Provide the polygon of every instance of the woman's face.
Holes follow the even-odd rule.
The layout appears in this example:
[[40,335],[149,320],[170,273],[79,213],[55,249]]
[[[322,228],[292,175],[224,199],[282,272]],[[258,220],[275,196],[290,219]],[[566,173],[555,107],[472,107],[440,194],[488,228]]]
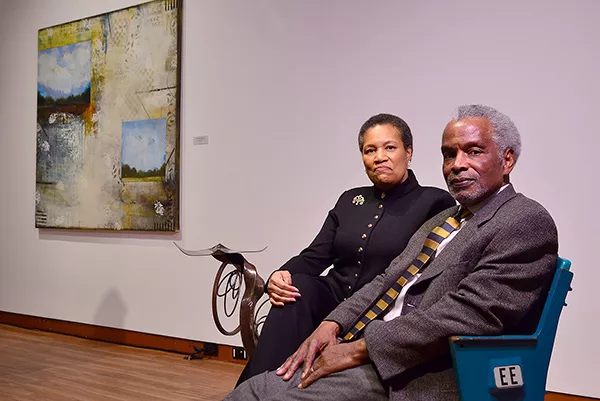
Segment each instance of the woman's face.
[[405,181],[408,177],[408,164],[412,156],[412,147],[405,150],[400,133],[397,128],[391,125],[386,124],[373,126],[365,132],[363,139],[362,157],[366,172],[369,178],[375,186],[382,190],[387,190]]

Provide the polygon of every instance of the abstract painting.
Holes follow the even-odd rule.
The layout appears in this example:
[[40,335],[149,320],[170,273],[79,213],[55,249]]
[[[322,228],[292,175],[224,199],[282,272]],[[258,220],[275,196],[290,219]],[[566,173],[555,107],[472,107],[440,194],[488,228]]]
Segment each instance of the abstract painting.
[[38,57],[35,226],[41,228],[160,231],[173,232],[179,231],[179,126],[181,27],[182,0],[157,0],[117,11],[39,30],[38,35]]

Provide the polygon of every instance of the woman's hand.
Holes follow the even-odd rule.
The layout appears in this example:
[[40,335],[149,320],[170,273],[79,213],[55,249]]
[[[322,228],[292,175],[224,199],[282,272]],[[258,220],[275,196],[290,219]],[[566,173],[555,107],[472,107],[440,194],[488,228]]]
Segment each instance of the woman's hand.
[[267,288],[270,301],[273,306],[284,306],[286,303],[295,302],[296,298],[300,297],[301,295],[298,289],[292,285],[292,277],[289,271],[283,270],[274,272],[270,277]]
[[284,363],[275,373],[279,376],[283,376],[283,380],[289,380],[294,374],[300,365],[304,364],[303,371],[303,378],[311,370],[312,364],[316,357],[318,352],[323,352],[327,347],[338,344],[337,336],[340,330],[340,326],[336,323],[331,321],[324,321],[319,326],[301,345],[295,353],[287,359]]

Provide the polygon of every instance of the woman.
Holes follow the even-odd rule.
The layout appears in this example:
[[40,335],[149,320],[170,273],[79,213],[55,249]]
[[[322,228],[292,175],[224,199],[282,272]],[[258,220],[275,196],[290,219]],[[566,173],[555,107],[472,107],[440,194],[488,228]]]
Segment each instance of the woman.
[[[413,142],[410,128],[400,117],[387,114],[379,114],[366,121],[360,129],[358,141],[366,172],[374,186],[350,189],[341,195],[335,206],[329,213],[321,230],[310,246],[291,259],[271,275],[265,287],[273,306],[266,320],[253,356],[248,363],[238,381],[238,385],[245,380],[264,371],[277,369],[300,345],[336,306],[385,270],[391,261],[402,252],[414,232],[427,220],[443,210],[455,205],[455,201],[447,192],[437,188],[420,186],[412,171],[408,169],[413,154]],[[325,277],[319,275],[333,263],[333,267]]]

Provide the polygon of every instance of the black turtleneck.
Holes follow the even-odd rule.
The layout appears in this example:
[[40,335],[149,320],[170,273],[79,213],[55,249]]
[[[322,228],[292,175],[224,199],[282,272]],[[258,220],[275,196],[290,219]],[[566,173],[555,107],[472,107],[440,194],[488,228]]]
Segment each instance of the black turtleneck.
[[333,268],[327,273],[326,280],[340,303],[385,270],[392,260],[402,252],[414,232],[427,220],[443,210],[455,205],[455,201],[447,192],[437,188],[420,186],[413,172],[409,169],[409,177],[401,184],[388,191],[383,191],[371,186],[351,189],[342,194],[334,207],[329,213],[321,230],[311,244],[298,255],[286,262],[279,270],[289,270],[292,275],[301,273],[316,276],[320,275],[326,268],[333,264]]

